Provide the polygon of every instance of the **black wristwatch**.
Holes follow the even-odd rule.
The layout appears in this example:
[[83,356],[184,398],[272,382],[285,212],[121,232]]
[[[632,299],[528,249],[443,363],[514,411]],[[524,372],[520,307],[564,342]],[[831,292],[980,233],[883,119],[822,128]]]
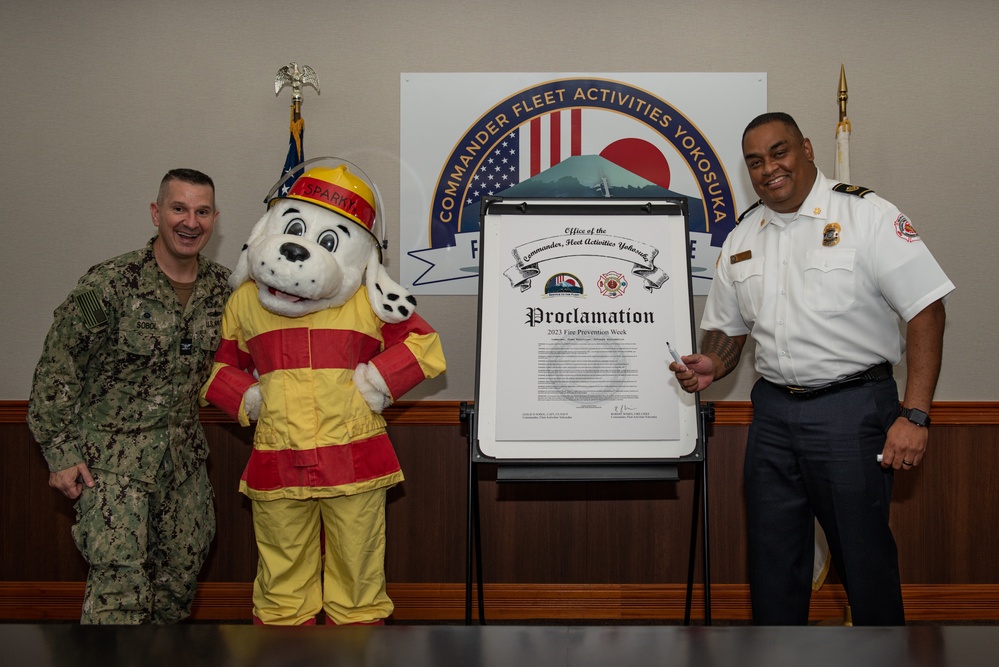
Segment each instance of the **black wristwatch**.
[[931,422],[929,415],[918,409],[901,407],[901,416],[904,417],[914,424],[923,427],[928,427]]

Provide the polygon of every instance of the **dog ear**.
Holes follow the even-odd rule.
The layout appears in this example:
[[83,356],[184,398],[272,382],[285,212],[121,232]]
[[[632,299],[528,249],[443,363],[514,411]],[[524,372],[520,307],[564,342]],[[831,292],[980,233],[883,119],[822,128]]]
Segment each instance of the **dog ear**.
[[271,211],[267,211],[258,221],[254,226],[247,241],[242,248],[239,258],[236,265],[229,278],[229,286],[234,290],[238,288],[241,284],[250,280],[248,250],[251,243],[255,240],[263,235],[268,223],[271,218]]
[[376,315],[385,322],[391,324],[402,322],[408,319],[416,311],[416,299],[400,285],[390,278],[384,267],[379,261],[377,248],[372,247],[367,263],[365,280],[371,305]]

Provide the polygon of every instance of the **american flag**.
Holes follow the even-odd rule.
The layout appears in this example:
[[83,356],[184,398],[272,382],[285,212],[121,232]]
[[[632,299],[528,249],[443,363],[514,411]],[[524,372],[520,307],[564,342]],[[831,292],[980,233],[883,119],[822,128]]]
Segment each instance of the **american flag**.
[[282,177],[304,160],[304,118],[299,117],[296,121],[293,104],[291,114],[291,118],[289,128],[289,147],[285,162],[281,173]]

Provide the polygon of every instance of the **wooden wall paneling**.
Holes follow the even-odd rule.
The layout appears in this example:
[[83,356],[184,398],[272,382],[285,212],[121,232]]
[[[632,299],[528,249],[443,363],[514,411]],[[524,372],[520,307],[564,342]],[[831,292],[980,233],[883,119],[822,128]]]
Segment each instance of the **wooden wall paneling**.
[[934,425],[927,450],[921,465],[910,473],[897,473],[891,511],[891,521],[899,550],[902,582],[922,584],[999,584],[999,451],[996,428],[989,426]]
[[586,565],[582,580],[597,583],[639,583],[643,581],[665,581],[674,573],[687,572],[693,499],[693,465],[681,465],[678,469],[681,479],[676,482],[632,482],[590,483],[585,521],[586,526],[585,539],[572,548],[581,549],[586,555]]
[[[692,517],[695,465],[681,465],[679,482],[496,483],[495,468],[480,465],[480,490],[486,583],[530,581],[553,583],[657,583],[686,582]],[[709,528],[712,538],[712,579],[723,573],[725,581],[745,582],[741,465],[731,463],[731,437],[727,432],[716,457],[709,453]],[[703,581],[701,543],[699,535],[695,581]],[[740,455],[744,448],[744,435],[735,434]],[[714,543],[721,539],[721,549]]]
[[[743,460],[748,427],[743,425],[722,426],[717,423],[710,428],[707,446],[709,499],[710,562],[712,583],[725,584],[745,583],[747,579],[745,513],[743,499]],[[703,577],[699,569],[696,581],[702,581]]]
[[86,579],[87,566],[70,537],[70,529],[75,521],[74,503],[48,485],[49,470],[23,419],[20,424],[0,423],[0,446],[3,452],[0,482],[5,493],[3,517],[0,527],[0,580],[43,581],[66,581]]
[[389,491],[386,514],[387,527],[386,572],[389,582],[456,583],[465,581],[467,458],[467,437],[463,428],[457,425],[407,426],[392,425],[388,430],[406,478],[404,482]]
[[[478,466],[487,603],[498,618],[573,618],[658,617],[681,605],[686,575],[694,467],[682,467],[679,483],[497,483],[491,466]],[[999,619],[999,447],[999,404],[946,404],[934,407],[930,445],[924,464],[911,474],[898,474],[890,516],[898,543],[908,614],[914,620]],[[389,494],[387,569],[390,587],[399,602],[399,619],[463,617],[467,435],[456,405],[440,403],[423,410],[417,405],[394,406],[388,412],[390,433],[408,479]],[[48,470],[24,422],[25,402],[0,402],[0,483],[7,493],[0,521],[0,619],[76,617],[86,568],[69,535],[74,516],[72,504],[47,485]],[[212,451],[208,469],[216,492],[218,535],[202,575],[199,619],[245,618],[256,556],[248,502],[236,489],[249,452],[252,432],[209,410],[203,416]],[[749,410],[741,404],[719,407],[708,445],[713,613],[718,619],[747,614],[742,466]],[[813,612],[835,615],[843,593],[833,573],[826,587],[813,598]]]
[[204,426],[210,446],[210,452],[207,464],[210,479],[215,493],[216,535],[209,555],[199,577],[201,581],[224,582],[241,582],[252,581],[256,573],[257,553],[253,532],[250,500],[238,492],[239,480],[250,454],[252,443],[252,428],[242,427],[235,422],[206,422]]
[[520,581],[525,583],[558,582],[572,583],[582,581],[586,555],[578,543],[585,532],[585,496],[582,484],[496,482],[496,469],[492,466],[479,466],[479,483],[484,581],[500,583]]

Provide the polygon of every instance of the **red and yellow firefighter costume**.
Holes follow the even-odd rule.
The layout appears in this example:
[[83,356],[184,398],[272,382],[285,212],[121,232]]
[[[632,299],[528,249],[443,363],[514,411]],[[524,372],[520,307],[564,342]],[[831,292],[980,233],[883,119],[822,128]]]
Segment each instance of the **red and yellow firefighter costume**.
[[[402,322],[388,323],[379,318],[363,285],[340,305],[293,317],[277,314],[262,306],[258,282],[251,280],[238,286],[227,304],[222,322],[222,341],[202,397],[245,425],[251,424],[243,396],[256,385],[262,398],[250,458],[240,481],[240,491],[251,499],[260,561],[254,587],[254,614],[258,622],[280,624],[311,623],[321,609],[336,624],[378,621],[388,616],[394,607],[385,592],[384,557],[385,490],[404,479],[382,416],[373,410],[355,385],[354,373],[360,363],[375,367],[393,401],[427,378],[434,377],[446,368],[438,334],[415,312]],[[370,231],[371,218],[348,217]],[[320,555],[320,524],[325,530],[325,558]],[[312,202],[338,213],[342,212],[324,202]],[[315,184],[315,173],[304,174]],[[310,201],[299,192],[298,200]]]

